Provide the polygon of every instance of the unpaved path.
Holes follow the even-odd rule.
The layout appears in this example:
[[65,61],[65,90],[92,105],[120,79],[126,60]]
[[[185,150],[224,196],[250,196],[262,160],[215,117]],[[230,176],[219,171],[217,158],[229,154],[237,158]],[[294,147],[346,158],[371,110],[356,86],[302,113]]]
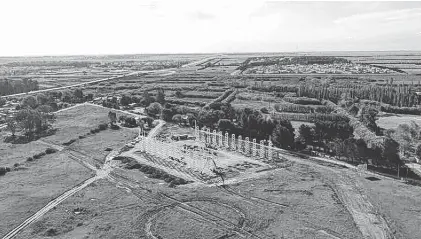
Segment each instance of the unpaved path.
[[37,220],[49,211],[58,205],[65,200],[81,190],[100,178],[99,176],[95,176],[85,181],[81,184],[65,192],[55,199],[51,201],[45,206],[30,217],[18,226],[4,236],[3,239],[8,239],[12,238],[32,223]]

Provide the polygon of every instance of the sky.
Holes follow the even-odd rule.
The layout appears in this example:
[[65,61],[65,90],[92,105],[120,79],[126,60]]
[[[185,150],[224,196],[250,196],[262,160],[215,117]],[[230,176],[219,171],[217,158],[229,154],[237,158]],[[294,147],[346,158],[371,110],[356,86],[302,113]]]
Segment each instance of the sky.
[[262,52],[321,51],[370,51],[421,50],[421,2],[292,2],[253,0],[166,0],[158,1],[136,0],[0,0],[0,56],[111,54],[181,53]]

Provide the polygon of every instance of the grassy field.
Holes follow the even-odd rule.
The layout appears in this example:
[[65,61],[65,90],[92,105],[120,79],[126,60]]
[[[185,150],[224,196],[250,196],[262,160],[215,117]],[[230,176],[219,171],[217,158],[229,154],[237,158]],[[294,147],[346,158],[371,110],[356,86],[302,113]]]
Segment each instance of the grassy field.
[[[105,148],[118,149],[137,135],[137,129],[122,128],[118,130],[107,129],[96,134],[89,135],[82,139],[78,139],[78,135],[84,135],[99,124],[108,122],[108,109],[94,106],[79,106],[75,108],[60,112],[54,125],[58,130],[56,134],[27,144],[12,144],[0,143],[0,150],[5,157],[0,158],[0,166],[8,166],[13,170],[0,178],[0,235],[3,235],[16,226],[60,194],[92,176],[90,171],[69,157],[69,154],[86,157],[86,161],[94,165],[101,165],[105,157],[108,153]],[[71,139],[77,139],[74,143],[60,152],[53,153],[27,162],[27,158],[44,151],[49,147],[48,143],[59,145]]]
[[408,125],[413,121],[419,125],[421,125],[421,117],[418,115],[397,114],[385,114],[380,117],[379,118],[376,122],[379,127],[386,129],[395,129],[400,124],[408,124]]
[[[69,159],[60,153],[54,153],[35,160],[31,162],[25,162],[25,158],[18,157],[9,159],[21,164],[12,171],[0,177],[0,235],[4,235],[34,213],[60,194],[80,183],[91,176],[91,172],[87,169],[74,161]],[[24,152],[25,148],[14,147],[12,151],[19,150]]]
[[394,180],[383,179],[379,181],[370,181],[362,178],[361,182],[364,190],[371,202],[375,205],[388,221],[396,233],[395,234],[396,238],[416,239],[421,237],[421,232],[419,226],[421,223],[420,211],[421,213],[421,192],[418,186],[413,186]]
[[[272,172],[259,179],[253,179],[229,186],[227,190],[216,187],[192,187],[186,186],[175,189],[164,188],[138,173],[134,174],[142,186],[152,190],[152,192],[141,190],[124,191],[104,181],[99,181],[58,206],[56,210],[50,212],[42,219],[23,232],[22,238],[44,238],[51,234],[63,238],[131,238],[135,237],[142,238],[152,235],[157,238],[178,238],[182,239],[223,237],[233,234],[225,225],[237,225],[244,230],[264,238],[326,238],[326,233],[335,236],[343,238],[363,238],[345,208],[336,199],[335,192],[326,184],[320,174],[304,166],[293,166],[278,172]],[[156,190],[184,203],[183,205],[176,203],[169,207],[165,198],[159,197]],[[263,200],[249,200],[250,195],[265,199]],[[218,218],[215,225],[209,218]]]

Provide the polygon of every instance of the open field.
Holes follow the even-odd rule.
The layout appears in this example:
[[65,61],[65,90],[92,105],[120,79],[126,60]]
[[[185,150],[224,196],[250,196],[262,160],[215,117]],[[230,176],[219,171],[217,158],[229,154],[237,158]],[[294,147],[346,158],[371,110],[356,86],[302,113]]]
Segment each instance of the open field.
[[[23,232],[23,238],[45,238],[49,233],[65,238],[85,237],[96,238],[108,237],[131,238],[134,234],[138,237],[175,238],[206,238],[233,234],[227,225],[234,225],[259,237],[268,238],[333,238],[337,237],[346,238],[363,238],[345,208],[336,199],[335,192],[325,183],[317,172],[309,173],[307,168],[300,166],[295,166],[275,173],[269,173],[263,178],[246,181],[238,185],[232,185],[225,189],[214,187],[195,188],[183,187],[172,189],[160,188],[160,192],[170,196],[175,199],[172,206],[167,206],[165,197],[158,201],[158,195],[142,190],[133,190],[131,194],[104,181],[99,181],[73,197],[49,213],[46,217]],[[251,196],[257,196],[263,200],[247,199]],[[155,187],[146,182],[141,182],[151,189]],[[305,172],[308,175],[296,176],[297,172]],[[215,224],[210,218],[218,219]]]
[[380,116],[378,120],[377,121],[378,126],[385,129],[393,129],[397,128],[399,124],[406,124],[411,125],[409,124],[413,121],[419,125],[421,125],[421,117],[418,115],[398,114],[393,114],[385,113],[384,115]]
[[[90,171],[76,162],[58,152],[43,157],[30,162],[26,162],[26,158],[16,158],[14,162],[21,164],[12,171],[1,177],[0,182],[0,235],[4,235],[10,230],[19,224],[25,219],[37,211],[50,201],[65,191],[90,177],[91,175]],[[20,149],[17,147],[12,150],[25,150],[24,148]]]
[[[108,147],[116,149],[123,147],[125,143],[137,136],[137,130],[122,128],[118,130],[106,130],[82,139],[77,138],[80,135],[84,135],[101,123],[108,121],[108,110],[100,107],[87,105],[75,107],[71,109],[60,112],[54,125],[58,130],[56,134],[27,144],[8,144],[4,143],[0,144],[2,155],[7,157],[0,159],[0,166],[10,167],[12,171],[1,177],[0,185],[1,197],[0,209],[1,215],[0,234],[3,235],[25,219],[34,213],[50,201],[65,191],[92,176],[89,170],[74,160],[70,156],[82,157],[93,165],[100,165],[104,163],[104,158],[109,152],[103,151]],[[62,147],[65,149],[30,161],[26,159],[46,150],[48,148]],[[61,145],[71,139],[77,139],[75,143],[68,148]]]

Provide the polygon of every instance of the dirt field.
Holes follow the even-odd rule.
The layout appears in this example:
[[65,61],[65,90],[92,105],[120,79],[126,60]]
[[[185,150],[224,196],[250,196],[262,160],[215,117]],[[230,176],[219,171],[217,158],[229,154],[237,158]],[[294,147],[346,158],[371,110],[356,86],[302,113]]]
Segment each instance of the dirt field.
[[[139,189],[133,189],[129,192],[119,189],[105,181],[99,181],[57,207],[57,209],[47,214],[42,220],[31,226],[21,234],[22,238],[46,238],[49,234],[57,235],[61,238],[131,238],[135,235],[140,238],[220,238],[232,235],[234,239],[242,235],[248,235],[254,238],[363,238],[355,226],[350,215],[337,198],[336,194],[320,174],[305,166],[296,165],[275,173],[269,173],[264,177],[247,181],[224,188],[218,187],[180,187],[175,189],[165,188],[144,177],[139,186],[149,188],[151,192]],[[135,174],[132,169],[128,174]]]

